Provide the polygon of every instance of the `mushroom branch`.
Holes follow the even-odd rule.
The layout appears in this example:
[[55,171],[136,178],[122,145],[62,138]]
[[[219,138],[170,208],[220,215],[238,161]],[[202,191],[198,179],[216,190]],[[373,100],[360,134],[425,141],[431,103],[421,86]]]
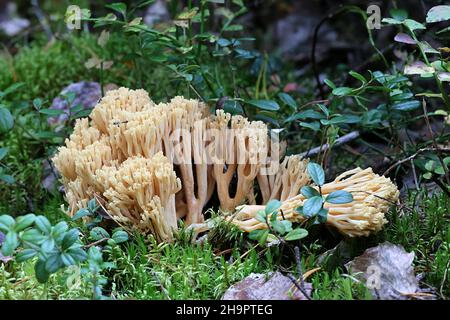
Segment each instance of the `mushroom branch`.
[[[254,201],[253,187],[253,183],[263,162],[261,158],[261,150],[267,146],[267,126],[260,121],[249,121],[245,118],[241,116],[232,116],[226,113],[222,110],[218,110],[214,119],[211,123],[211,128],[216,130],[213,157],[214,176],[217,183],[217,189],[218,195],[222,209],[228,211],[234,210],[237,205],[241,204],[246,200]],[[233,196],[230,194],[229,187],[234,176],[237,176],[237,186]]]
[[[205,162],[195,161],[202,154],[205,143],[203,136],[209,114],[206,105],[198,101],[175,97],[168,103],[154,104],[144,90],[132,90],[122,88],[108,92],[95,107],[90,115],[91,121],[87,118],[77,120],[73,133],[52,159],[62,178],[71,215],[85,206],[90,199],[97,195],[105,201],[105,207],[113,218],[120,223],[132,225],[140,231],[153,233],[161,241],[171,240],[172,230],[177,228],[177,218],[186,217],[187,223],[199,222],[203,221],[202,209],[210,197],[215,186],[210,167]],[[176,213],[175,193],[180,203],[185,203],[184,212]]]
[[[217,186],[217,190],[221,209],[225,211],[233,211],[237,206],[247,202],[254,205],[258,201],[255,191],[255,185],[258,184],[263,204],[272,199],[286,199],[291,196],[298,194],[301,188],[310,181],[306,173],[307,160],[302,160],[300,156],[287,156],[280,165],[279,160],[283,154],[284,144],[269,138],[267,125],[260,121],[251,121],[239,115],[232,116],[219,109],[210,124],[212,130],[213,142],[209,148],[213,164],[213,171]],[[229,187],[233,181],[237,184],[234,189]]]
[[172,230],[177,228],[177,221],[175,209],[175,193],[181,189],[181,181],[177,178],[172,163],[160,152],[149,159],[138,156],[129,158],[119,166],[104,167],[96,172],[95,176],[98,183],[103,186],[103,196],[107,200],[109,213],[115,217],[118,222],[134,227],[145,233],[151,232],[160,241],[172,241]]
[[290,156],[286,156],[280,166],[277,172],[271,175],[258,173],[257,179],[263,199],[263,203],[267,203],[270,199],[275,199],[283,201],[298,194],[301,188],[309,183],[310,179],[306,171],[307,165],[309,161],[300,157],[299,155],[294,155]]
[[[325,202],[324,208],[328,209],[328,212],[326,224],[334,227],[340,232],[350,237],[361,236],[366,236],[373,232],[379,231],[386,222],[384,216],[390,206],[398,200],[399,192],[397,188],[388,178],[375,174],[371,168],[363,169],[357,168],[340,174],[334,181],[322,186],[321,191],[324,197],[335,191],[344,190],[351,193],[353,197],[353,202],[342,204],[333,204]],[[267,225],[257,220],[256,215],[259,210],[264,210],[265,206],[257,205],[244,205],[236,208],[237,213],[226,218],[239,227],[243,231],[250,232],[254,230],[267,228]],[[280,220],[284,218],[293,222],[304,222],[306,218],[295,210],[303,205],[307,198],[300,194],[283,201],[277,214],[277,218]]]

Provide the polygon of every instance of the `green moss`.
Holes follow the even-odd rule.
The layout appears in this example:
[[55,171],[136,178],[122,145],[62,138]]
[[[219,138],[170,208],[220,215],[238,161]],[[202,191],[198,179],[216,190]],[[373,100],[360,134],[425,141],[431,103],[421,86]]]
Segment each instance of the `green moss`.
[[[450,258],[450,217],[448,214],[450,211],[450,199],[445,193],[440,193],[429,196],[424,192],[410,194],[410,202],[412,210],[405,210],[401,213],[394,209],[388,216],[389,222],[381,235],[383,239],[395,244],[400,244],[409,252],[413,251],[416,254],[414,262],[416,273],[425,273],[424,282],[439,290],[442,286],[442,294],[448,297],[450,294],[450,282],[447,275],[446,282],[443,282]],[[412,205],[414,200],[421,205],[415,208]]]
[[259,261],[257,251],[253,250],[241,259],[242,253],[238,248],[234,248],[230,256],[216,255],[213,247],[207,243],[200,245],[177,242],[173,244],[157,244],[152,242],[149,246],[142,237],[137,237],[134,241],[128,244],[125,249],[113,252],[111,257],[118,267],[111,276],[116,289],[114,295],[120,298],[153,299],[219,299],[230,285],[241,280],[253,272],[266,272],[272,270],[263,259]]
[[[71,83],[79,81],[99,81],[99,69],[87,69],[84,64],[94,54],[107,60],[117,56],[129,50],[126,42],[113,36],[108,46],[117,47],[117,50],[103,50],[97,45],[95,36],[84,35],[71,37],[70,40],[57,40],[51,43],[43,44],[39,41],[34,42],[28,47],[24,47],[13,58],[12,63],[8,63],[8,58],[4,57],[0,58],[0,88],[6,88],[16,81],[25,83],[15,98],[21,100],[31,100],[40,97],[50,101],[57,96],[63,87]],[[121,74],[125,73],[125,65],[118,63],[105,72],[105,82],[122,83]]]

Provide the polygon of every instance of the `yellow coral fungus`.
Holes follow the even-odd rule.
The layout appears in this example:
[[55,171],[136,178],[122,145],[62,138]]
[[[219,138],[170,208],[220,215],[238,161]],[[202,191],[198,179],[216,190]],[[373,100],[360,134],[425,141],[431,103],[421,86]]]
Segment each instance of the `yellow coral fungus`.
[[[61,174],[71,214],[86,205],[90,198],[99,196],[104,202],[105,208],[116,221],[145,232],[150,232],[160,241],[171,241],[173,230],[177,228],[177,219],[185,218],[187,225],[202,223],[204,208],[216,189],[221,208],[226,211],[234,211],[237,205],[252,204],[243,207],[237,223],[244,231],[262,227],[253,216],[259,206],[251,206],[259,202],[264,204],[271,199],[281,200],[286,214],[294,220],[301,220],[292,209],[304,202],[302,196],[297,194],[302,187],[310,182],[306,170],[307,161],[297,156],[287,156],[280,165],[279,159],[283,153],[284,146],[282,142],[273,142],[266,125],[260,121],[251,121],[240,115],[233,116],[221,110],[210,116],[208,106],[200,101],[176,96],[167,103],[154,104],[144,90],[119,89],[108,92],[95,107],[89,118],[77,120],[73,133],[53,158],[54,165]],[[333,184],[324,186],[322,190],[325,194],[339,188],[346,188],[353,193],[355,201],[348,205],[334,205],[330,210],[328,223],[351,235],[365,234],[372,230],[377,230],[382,223],[385,209],[374,196],[356,194],[356,186],[361,192],[368,189],[380,193],[388,185],[384,179],[366,170],[355,172],[349,179],[337,179]]]
[[286,156],[280,166],[279,170],[273,175],[268,175],[258,174],[258,181],[263,199],[263,203],[267,203],[270,199],[275,199],[283,201],[297,195],[302,187],[308,184],[310,181],[309,177],[306,171],[308,161],[303,159],[298,155],[294,155],[292,156]]
[[[351,237],[358,236],[367,236],[369,233],[379,231],[386,222],[383,214],[389,209],[387,208],[398,200],[399,192],[395,185],[387,178],[373,173],[372,169],[368,168],[364,170],[357,168],[339,175],[334,181],[322,186],[322,194],[325,196],[334,191],[343,190],[350,192],[353,196],[353,202],[342,204],[335,204],[325,203],[324,207],[328,210],[327,224],[335,227],[342,233]],[[256,214],[259,210],[264,209],[264,206],[251,205],[245,205],[237,208],[238,213],[232,220],[238,227],[245,231],[249,232],[253,230],[266,228],[267,226],[256,219]],[[278,218],[281,219],[281,210],[286,219],[295,222],[300,222],[306,218],[294,210],[303,205],[306,199],[301,193],[282,202]]]
[[103,195],[107,201],[107,210],[121,223],[145,232],[151,231],[160,241],[170,241],[172,237],[172,229],[177,229],[177,224],[175,208],[175,193],[181,189],[181,182],[176,176],[171,162],[160,152],[149,159],[141,157],[131,157],[117,167],[106,167],[97,171],[95,178],[99,184],[103,185],[104,189]]
[[[231,116],[219,109],[216,116],[210,125],[212,129],[216,130],[214,142],[214,148],[212,149],[214,174],[217,184],[217,189],[218,195],[222,209],[230,211],[245,201],[254,199],[253,190],[253,183],[263,162],[261,150],[264,150],[268,142],[267,133],[267,126],[263,123],[259,121],[249,121],[245,118],[241,116]],[[234,196],[230,195],[229,188],[231,181],[236,174],[237,178],[237,186]],[[231,130],[227,130],[230,126]]]

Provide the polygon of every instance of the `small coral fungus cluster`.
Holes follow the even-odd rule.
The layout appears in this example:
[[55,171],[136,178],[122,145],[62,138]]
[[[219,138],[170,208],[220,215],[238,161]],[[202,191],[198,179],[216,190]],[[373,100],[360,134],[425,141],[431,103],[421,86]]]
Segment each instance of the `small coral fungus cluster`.
[[[326,196],[335,191],[344,190],[352,194],[354,200],[350,203],[338,204],[325,203],[324,207],[329,210],[326,223],[334,227],[342,233],[351,237],[358,236],[366,236],[373,232],[378,232],[386,222],[384,214],[388,209],[398,198],[399,192],[396,186],[387,178],[374,174],[371,168],[364,169],[356,168],[339,176],[332,182],[326,184],[321,187],[322,195]],[[238,212],[232,221],[243,230],[249,232],[253,230],[267,228],[267,225],[256,219],[256,214],[259,210],[264,209],[264,206],[252,205],[245,205],[238,208]],[[301,222],[306,218],[299,214],[295,209],[303,205],[306,199],[301,193],[283,202],[280,207],[280,211],[277,218],[282,219],[281,212],[283,212],[284,218],[294,222]]]
[[[270,139],[267,126],[261,121],[251,121],[239,115],[232,116],[220,109],[212,115],[206,105],[198,101],[176,97],[167,103],[155,104],[144,90],[119,89],[108,92],[93,110],[89,118],[77,120],[73,133],[53,159],[55,166],[61,174],[71,214],[84,207],[93,196],[103,203],[106,210],[119,224],[147,233],[151,233],[160,241],[171,241],[179,219],[184,218],[187,224],[202,223],[204,208],[215,191],[223,211],[233,211],[240,205],[246,204],[233,222],[246,231],[262,227],[254,217],[255,211],[271,199],[282,200],[284,213],[294,221],[302,220],[293,209],[305,201],[299,193],[302,186],[311,183],[306,171],[307,161],[297,156],[287,156],[280,162],[284,147]],[[358,169],[345,175],[352,175],[346,179],[337,178],[334,182],[321,188],[324,194],[337,190],[343,189],[353,193],[354,201],[346,205],[337,205],[329,209],[328,223],[337,227],[340,231],[349,235],[363,235],[379,229],[384,224],[384,213],[390,201],[395,201],[398,191],[388,179],[374,175],[370,169],[362,171]]]

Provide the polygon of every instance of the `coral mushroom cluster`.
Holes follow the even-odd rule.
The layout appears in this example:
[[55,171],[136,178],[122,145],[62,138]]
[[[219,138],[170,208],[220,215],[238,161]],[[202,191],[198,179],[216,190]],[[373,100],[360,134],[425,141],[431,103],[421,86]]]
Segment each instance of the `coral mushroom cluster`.
[[159,241],[170,241],[179,218],[185,218],[187,224],[203,222],[203,209],[216,187],[221,209],[232,211],[237,206],[247,202],[253,204],[257,201],[254,190],[257,182],[262,195],[262,204],[273,198],[284,199],[296,195],[301,187],[310,181],[305,173],[306,161],[296,156],[286,158],[278,170],[270,177],[266,177],[268,155],[280,152],[270,147],[267,125],[259,121],[251,121],[241,116],[232,116],[220,110],[211,116],[206,105],[198,101],[176,97],[167,103],[155,104],[144,90],[130,90],[125,87],[108,92],[92,111],[90,118],[77,120],[73,133],[66,141],[66,146],[60,147],[53,161],[62,178],[71,214],[84,207],[91,198],[98,197],[104,200],[106,210],[118,223],[154,234]]
[[[88,200],[94,197],[101,200],[108,214],[118,223],[155,236],[158,241],[171,241],[179,219],[183,217],[188,225],[202,223],[204,208],[215,190],[222,210],[232,212],[238,210],[232,221],[245,232],[268,227],[255,218],[256,213],[272,198],[282,201],[281,209],[285,218],[295,222],[300,222],[306,219],[295,210],[307,200],[298,190],[311,182],[306,172],[308,161],[297,155],[285,157],[281,164],[279,160],[283,153],[283,144],[274,142],[269,138],[267,125],[259,121],[250,121],[242,116],[229,114],[221,110],[211,115],[207,106],[199,101],[177,97],[166,103],[155,104],[144,90],[130,90],[124,87],[108,92],[93,110],[89,118],[77,120],[73,133],[53,159],[55,166],[61,174],[71,214],[87,205]],[[364,170],[357,168],[343,174],[321,188],[323,196],[337,190],[345,190],[353,194],[353,201],[346,204],[324,204],[329,212],[326,223],[335,227],[341,232],[350,236],[359,236],[378,231],[386,221],[384,215],[390,205],[398,199],[398,191],[395,185],[387,178],[374,174],[370,168]]]

